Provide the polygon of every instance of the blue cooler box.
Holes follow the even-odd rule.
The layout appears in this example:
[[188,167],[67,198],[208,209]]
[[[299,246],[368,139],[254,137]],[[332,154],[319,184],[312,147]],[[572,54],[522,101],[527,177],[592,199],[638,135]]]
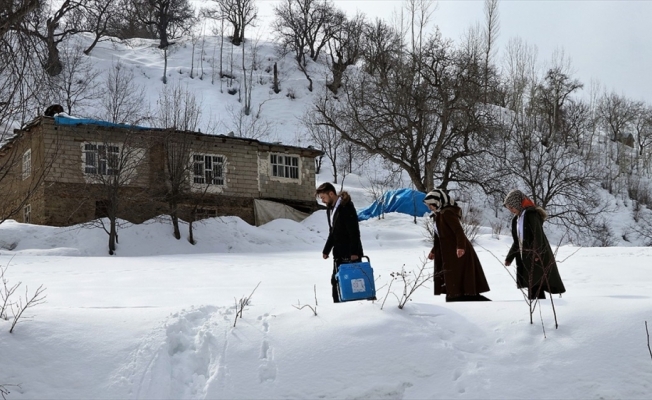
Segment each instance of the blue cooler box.
[[367,300],[375,300],[376,293],[372,267],[371,266],[368,257],[363,257],[368,259],[366,262],[358,262],[343,264],[340,265],[336,276],[339,286],[339,293],[340,301]]

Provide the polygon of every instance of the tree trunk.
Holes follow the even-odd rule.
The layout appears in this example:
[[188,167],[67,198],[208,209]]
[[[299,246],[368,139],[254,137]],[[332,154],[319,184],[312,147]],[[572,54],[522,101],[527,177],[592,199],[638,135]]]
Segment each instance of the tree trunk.
[[240,26],[234,24],[234,31],[231,42],[234,46],[238,46],[242,43],[243,39]]
[[60,57],[59,51],[55,42],[53,38],[48,36],[47,43],[47,50],[48,54],[47,59],[45,63],[44,69],[48,75],[53,77],[58,75],[63,71],[63,66],[61,62]]
[[165,85],[167,82],[167,48],[164,49],[164,67],[163,76],[162,80]]
[[94,40],[88,48],[83,51],[84,54],[86,55],[90,55],[90,54],[99,41],[101,37],[101,36],[96,34]]
[[174,237],[178,240],[180,240],[181,236],[179,226],[178,212],[178,208],[176,200],[173,200],[169,202],[170,211],[170,215],[173,227],[173,233]]
[[160,25],[157,26],[158,31],[160,39],[160,43],[158,47],[161,49],[166,49],[169,45],[167,29],[168,24],[166,20],[162,19]]
[[114,255],[116,249],[117,235],[116,222],[116,218],[111,216],[110,221],[109,246],[109,253],[110,255]]
[[173,233],[174,237],[178,240],[180,240],[181,236],[179,226],[179,221],[176,212],[174,212],[171,216],[172,223],[173,227]]
[[277,95],[280,91],[278,77],[277,63],[275,62],[273,69],[273,90]]
[[195,245],[194,237],[193,232],[193,226],[194,214],[193,216],[189,222],[189,235],[188,239],[191,244],[194,245]]
[[338,89],[341,87],[343,75],[347,67],[347,65],[343,63],[337,63],[333,65],[332,71],[333,75],[333,79],[331,83],[327,84],[328,89],[335,94],[337,94]]

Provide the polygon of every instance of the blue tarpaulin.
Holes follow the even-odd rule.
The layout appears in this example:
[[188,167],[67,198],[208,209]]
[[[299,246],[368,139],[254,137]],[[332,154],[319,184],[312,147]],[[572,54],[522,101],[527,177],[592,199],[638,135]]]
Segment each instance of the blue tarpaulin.
[[380,216],[384,212],[397,212],[420,217],[430,212],[428,208],[423,202],[426,194],[409,188],[403,188],[386,192],[381,199],[376,201],[369,206],[358,211],[358,220],[361,221]]
[[84,118],[74,118],[63,116],[54,116],[55,124],[60,125],[95,125],[107,127],[116,127],[128,129],[152,129],[150,128],[133,125],[121,124],[113,123],[106,121]]

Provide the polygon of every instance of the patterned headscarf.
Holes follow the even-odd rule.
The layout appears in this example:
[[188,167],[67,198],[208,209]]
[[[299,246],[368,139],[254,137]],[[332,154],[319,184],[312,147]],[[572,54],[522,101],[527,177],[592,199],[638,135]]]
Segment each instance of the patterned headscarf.
[[430,192],[425,196],[424,201],[425,204],[432,205],[438,210],[440,210],[445,207],[451,205],[455,205],[455,200],[442,189],[435,189]]
[[531,200],[522,192],[519,190],[515,189],[510,191],[505,198],[503,203],[505,207],[511,207],[515,209],[520,213],[524,208],[535,206],[534,202]]

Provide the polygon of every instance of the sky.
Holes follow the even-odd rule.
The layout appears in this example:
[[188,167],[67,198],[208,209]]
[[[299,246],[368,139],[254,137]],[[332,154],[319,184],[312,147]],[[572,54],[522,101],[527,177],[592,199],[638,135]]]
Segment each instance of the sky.
[[[652,74],[648,71],[652,63],[652,46],[649,23],[652,13],[652,1],[606,0],[547,0],[501,0],[499,4],[500,33],[498,39],[498,48],[502,50],[511,38],[519,37],[531,45],[536,45],[539,51],[539,60],[544,63],[549,61],[555,51],[563,50],[570,59],[576,75],[584,84],[587,92],[592,80],[600,82],[604,90],[613,91],[635,100],[652,104]],[[446,37],[457,40],[474,24],[484,22],[484,0],[439,0],[433,15],[434,22]],[[373,18],[391,19],[392,14],[403,2],[399,0],[371,0],[365,1],[335,0],[335,5],[353,15],[358,9]],[[261,19],[273,16],[271,9],[276,0],[260,0],[259,4]]]
[[[107,256],[107,235],[101,228],[79,227],[57,228],[7,222],[0,225],[0,262],[9,285],[21,283],[13,299],[44,285],[47,302],[30,309],[9,334],[12,320],[0,319],[0,384],[10,391],[7,399],[361,399],[594,399],[605,398],[648,399],[652,388],[652,359],[646,346],[645,320],[652,325],[652,273],[652,248],[580,248],[565,246],[558,249],[559,270],[568,292],[539,303],[531,325],[528,306],[502,262],[511,244],[511,238],[482,227],[474,245],[491,289],[486,294],[492,302],[446,303],[443,297],[433,295],[430,283],[417,289],[402,310],[397,307],[404,287],[400,280],[391,282],[390,272],[417,272],[430,246],[421,223],[414,224],[411,216],[395,213],[361,222],[362,243],[373,267],[378,301],[356,301],[334,304],[330,298],[331,261],[320,258],[327,227],[325,211],[319,211],[300,223],[281,219],[256,228],[232,216],[194,223],[195,247],[187,242],[187,225],[182,225],[182,240],[174,240],[170,223],[160,220],[122,228],[116,256]],[[350,176],[348,189],[359,208],[369,203],[361,177]],[[245,297],[251,297],[240,318],[235,318],[235,302]]]

